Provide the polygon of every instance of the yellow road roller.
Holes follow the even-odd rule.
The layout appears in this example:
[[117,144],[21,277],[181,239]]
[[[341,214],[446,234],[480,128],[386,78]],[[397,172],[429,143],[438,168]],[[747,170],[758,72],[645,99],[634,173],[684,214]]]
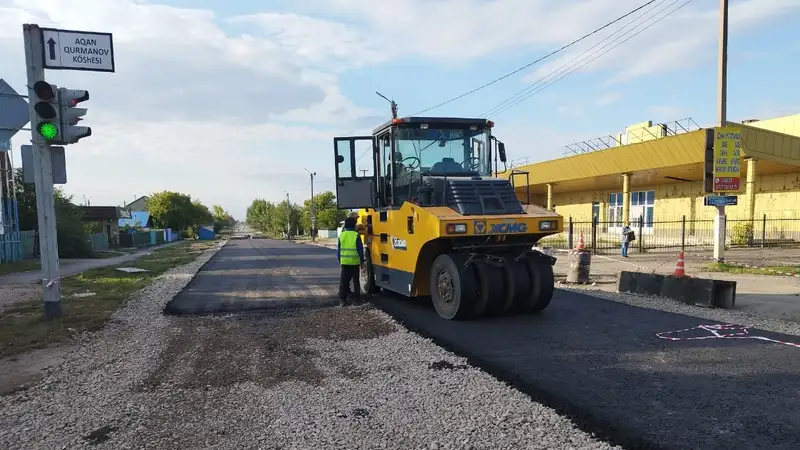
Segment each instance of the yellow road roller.
[[[432,117],[395,117],[374,130],[371,136],[334,137],[337,206],[341,209],[358,211],[358,229],[365,246],[365,260],[360,279],[362,293],[370,294],[386,290],[408,297],[430,297],[437,313],[444,319],[467,319],[485,316],[540,312],[550,304],[554,289],[553,257],[535,250],[534,246],[541,238],[563,231],[563,218],[554,212],[531,204],[529,173],[506,169],[505,145],[492,135],[493,122],[485,119]],[[526,186],[525,194],[517,196],[514,183]]]

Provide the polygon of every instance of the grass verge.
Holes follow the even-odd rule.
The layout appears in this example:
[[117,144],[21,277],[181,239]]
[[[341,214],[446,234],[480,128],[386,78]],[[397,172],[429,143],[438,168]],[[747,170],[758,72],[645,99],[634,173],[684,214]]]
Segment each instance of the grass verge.
[[[69,341],[78,333],[85,331],[96,331],[102,328],[114,313],[123,306],[130,295],[149,284],[157,277],[171,268],[194,261],[201,253],[216,243],[206,241],[187,241],[159,249],[134,261],[118,265],[94,269],[62,279],[62,317],[51,321],[44,320],[42,300],[19,303],[8,307],[0,317],[0,358],[7,357]],[[120,267],[135,267],[148,270],[148,272],[128,273],[115,270]],[[90,296],[74,296],[74,294],[95,294]]]
[[0,276],[40,269],[40,263],[38,259],[36,260],[24,260],[7,263],[0,264]]
[[760,268],[756,268],[742,267],[725,263],[711,263],[706,266],[706,269],[710,272],[722,272],[734,274],[750,274],[759,275],[782,276],[779,272],[786,273],[795,273],[800,272],[800,266],[768,266]]

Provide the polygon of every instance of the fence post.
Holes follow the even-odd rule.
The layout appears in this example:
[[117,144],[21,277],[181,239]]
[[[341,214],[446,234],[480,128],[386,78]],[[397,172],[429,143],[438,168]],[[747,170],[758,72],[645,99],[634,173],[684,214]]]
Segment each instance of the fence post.
[[573,221],[572,216],[569,216],[568,223],[568,242],[567,249],[572,249],[573,247]]
[[638,217],[638,223],[639,245],[639,253],[643,253],[644,249],[642,230],[643,230],[643,216]]
[[686,216],[684,215],[682,216],[681,239],[681,251],[685,253],[685,246],[686,226]]
[[592,222],[591,239],[592,253],[596,255],[597,254],[597,232],[598,218],[597,216],[593,216]]
[[764,214],[762,220],[762,229],[761,246],[762,250],[765,246],[766,234],[766,224],[767,216],[768,215]]

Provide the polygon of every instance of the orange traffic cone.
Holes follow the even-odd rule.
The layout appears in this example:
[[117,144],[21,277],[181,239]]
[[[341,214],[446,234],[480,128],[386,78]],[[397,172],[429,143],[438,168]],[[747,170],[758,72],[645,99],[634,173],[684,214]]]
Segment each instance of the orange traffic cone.
[[682,250],[679,254],[678,259],[676,266],[675,272],[674,272],[673,276],[678,277],[684,277],[686,276],[685,272],[684,259],[684,253]]
[[576,248],[576,249],[581,250],[582,250],[585,248],[584,243],[584,239],[582,231],[581,233],[580,231],[579,236],[578,244]]

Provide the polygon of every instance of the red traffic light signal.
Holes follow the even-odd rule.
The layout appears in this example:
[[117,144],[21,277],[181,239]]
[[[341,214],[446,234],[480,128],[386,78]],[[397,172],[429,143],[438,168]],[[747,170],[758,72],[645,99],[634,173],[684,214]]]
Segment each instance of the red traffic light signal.
[[34,91],[37,97],[41,100],[46,102],[50,102],[54,99],[56,94],[55,90],[52,85],[51,85],[45,81],[37,81],[34,85]]
[[76,96],[68,100],[72,107],[77,105],[82,102],[87,101],[90,99],[88,91],[82,90],[68,90],[68,95]]

